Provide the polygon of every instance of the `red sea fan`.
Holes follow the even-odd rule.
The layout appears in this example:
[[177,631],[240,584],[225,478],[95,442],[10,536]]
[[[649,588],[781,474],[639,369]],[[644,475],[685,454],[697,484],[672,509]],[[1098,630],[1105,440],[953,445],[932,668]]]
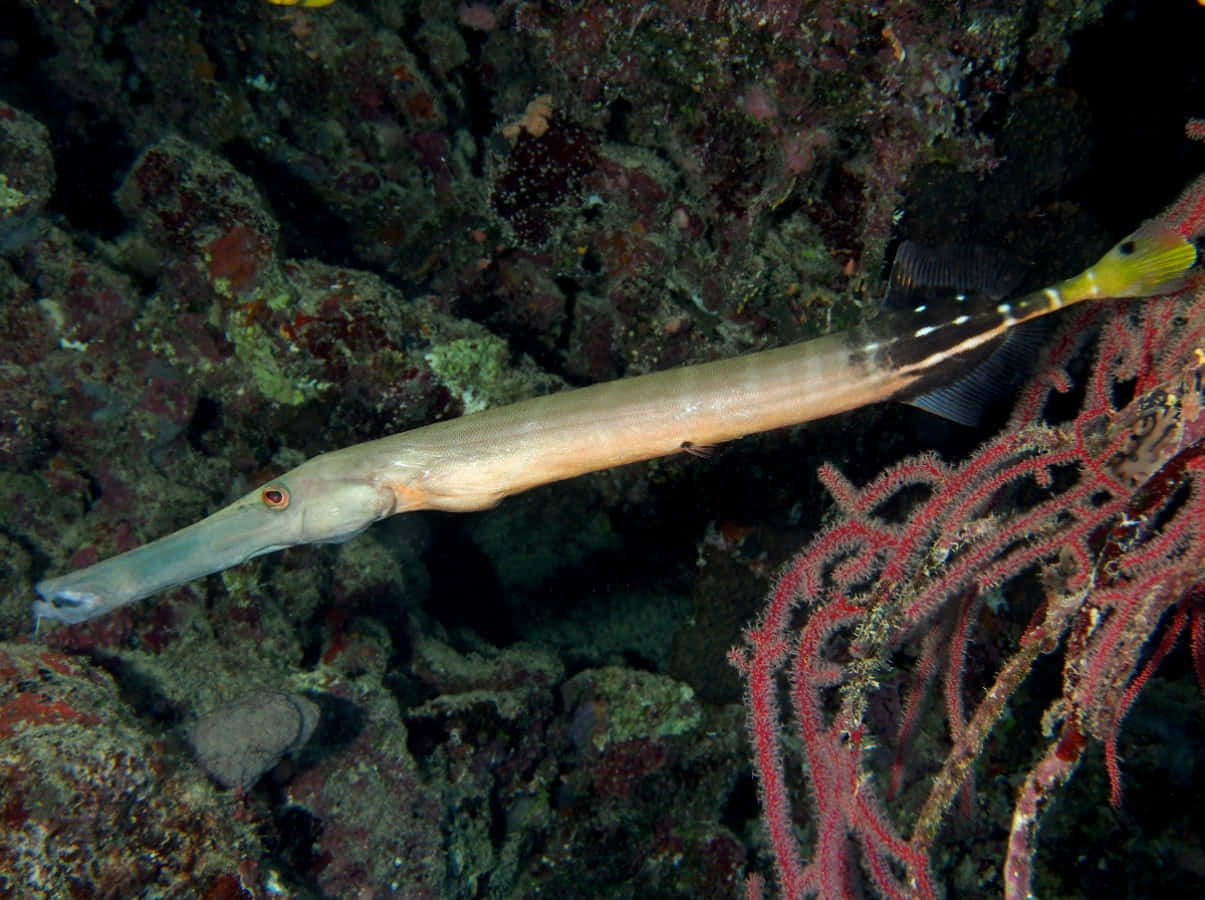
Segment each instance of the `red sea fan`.
[[[1104,742],[1114,806],[1121,801],[1121,774],[1115,746],[1122,721],[1149,676],[1186,630],[1198,675],[1205,686],[1205,622],[1201,576],[1205,552],[1205,288],[1190,286],[1173,295],[1129,303],[1085,305],[1074,312],[1021,396],[1008,428],[959,465],[948,465],[931,455],[909,458],[858,489],[827,465],[819,473],[840,509],[838,518],[791,563],[732,661],[744,676],[762,805],[783,895],[855,896],[862,880],[888,898],[936,896],[930,865],[932,843],[956,795],[970,789],[970,771],[1013,695],[1041,655],[1063,650],[1063,689],[1041,720],[1050,743],[1027,773],[1016,799],[1003,876],[1006,897],[1029,897],[1038,817],[1048,798],[1073,772],[1090,740]],[[965,709],[966,653],[986,594],[1021,584],[1038,594],[1037,612],[996,670],[974,709]],[[930,694],[941,700],[947,733],[945,758],[919,792],[908,830],[884,812],[883,798],[896,795],[907,776],[921,703]],[[815,835],[807,863],[793,831],[797,825],[784,762],[784,725],[801,740]],[[1099,325],[1096,359],[1077,415],[1054,425],[1046,420],[1049,401],[1072,385],[1068,368],[1091,324]],[[872,726],[876,693],[897,658],[916,657],[893,734]],[[1162,222],[1195,241],[1205,232],[1205,179],[1200,179],[1163,215]],[[872,747],[895,749],[886,785],[871,772]],[[784,719],[779,697],[779,675],[790,676],[789,716]]]

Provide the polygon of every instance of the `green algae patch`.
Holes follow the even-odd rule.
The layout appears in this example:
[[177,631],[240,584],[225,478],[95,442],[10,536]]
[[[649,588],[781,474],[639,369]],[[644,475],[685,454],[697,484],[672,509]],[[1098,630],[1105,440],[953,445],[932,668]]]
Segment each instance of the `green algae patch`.
[[514,401],[524,395],[529,380],[523,373],[512,366],[510,350],[505,340],[492,335],[460,339],[432,347],[424,357],[436,377],[462,401],[465,413],[477,412],[493,406],[503,405]]
[[10,186],[6,174],[0,172],[0,211],[7,213],[20,208],[28,203],[32,198],[28,195]]
[[230,328],[227,333],[234,344],[236,357],[248,366],[256,386],[265,398],[284,405],[297,406],[314,398],[330,387],[332,383],[309,378],[295,378],[282,367],[279,360],[279,347],[255,324]]
[[588,709],[586,718],[590,723],[590,741],[599,752],[604,751],[608,745],[621,743],[637,738],[656,740],[688,734],[698,727],[702,718],[701,709],[690,686],[666,676],[614,666],[582,671],[568,680],[561,688],[566,708]]

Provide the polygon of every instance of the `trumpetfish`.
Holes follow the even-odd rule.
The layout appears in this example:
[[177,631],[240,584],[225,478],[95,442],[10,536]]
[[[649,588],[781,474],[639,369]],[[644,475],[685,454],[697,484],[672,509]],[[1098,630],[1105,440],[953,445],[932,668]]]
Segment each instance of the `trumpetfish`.
[[[1167,226],[1148,222],[1079,275],[1013,300],[992,296],[982,271],[992,267],[980,261],[962,266],[905,243],[892,266],[888,298],[912,298],[927,288],[926,301],[875,318],[849,330],[766,351],[569,390],[463,416],[316,456],[192,525],[120,555],[37,584],[33,616],[68,623],[84,622],[129,603],[277,550],[307,543],[347,541],[386,516],[426,509],[462,512],[487,509],[506,497],[534,487],[610,467],[703,448],[749,434],[810,421],[886,400],[903,400],[961,421],[974,417],[974,376],[1000,354],[1001,339],[1017,326],[1067,306],[1098,298],[1136,298],[1168,293],[1197,265],[1197,246]],[[978,296],[955,283],[976,282]]]

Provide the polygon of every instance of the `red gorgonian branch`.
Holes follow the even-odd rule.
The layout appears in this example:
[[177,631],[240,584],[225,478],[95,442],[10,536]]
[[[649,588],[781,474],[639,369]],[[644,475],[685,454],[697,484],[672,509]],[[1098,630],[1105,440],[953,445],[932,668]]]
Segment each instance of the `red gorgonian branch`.
[[[957,794],[971,791],[971,770],[1011,699],[1040,656],[1063,650],[1063,686],[1041,721],[1049,741],[1026,773],[1015,801],[1002,878],[1007,898],[1030,897],[1037,824],[1048,797],[1071,776],[1090,740],[1103,742],[1113,805],[1120,804],[1122,777],[1116,746],[1123,719],[1153,671],[1186,631],[1198,677],[1205,689],[1205,617],[1202,612],[1205,519],[1205,287],[1171,296],[1075,309],[1020,398],[1008,428],[958,465],[929,454],[907,459],[858,489],[828,465],[819,473],[840,514],[788,567],[771,594],[767,607],[729,658],[743,675],[762,807],[783,896],[855,897],[864,881],[888,899],[937,896],[930,863],[934,840]],[[1037,595],[1037,611],[970,710],[965,708],[966,654],[984,601],[1004,591]],[[1070,389],[1069,364],[1093,324],[1099,331],[1095,360],[1078,415],[1057,425],[1044,421],[1049,399]],[[939,697],[946,731],[944,760],[926,775],[910,771],[910,742],[917,736],[920,707],[927,696]],[[784,740],[790,732],[800,741],[815,837],[806,858],[797,835],[803,818],[789,791]],[[1205,179],[1200,179],[1163,215],[1163,221],[1194,241],[1205,235]],[[881,681],[893,668],[912,659],[901,712],[886,729],[872,713]],[[887,815],[883,800],[920,781],[902,815]],[[882,779],[868,762],[876,746],[895,751]],[[784,711],[779,678],[786,675],[790,686]]]

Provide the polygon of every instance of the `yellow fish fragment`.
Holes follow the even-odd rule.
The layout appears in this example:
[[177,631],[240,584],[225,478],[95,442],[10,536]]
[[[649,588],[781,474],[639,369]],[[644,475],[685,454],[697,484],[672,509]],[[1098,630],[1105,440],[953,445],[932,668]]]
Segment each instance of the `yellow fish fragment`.
[[328,6],[332,4],[335,0],[267,0],[274,5],[280,5],[291,6],[296,5],[311,8],[316,8]]

